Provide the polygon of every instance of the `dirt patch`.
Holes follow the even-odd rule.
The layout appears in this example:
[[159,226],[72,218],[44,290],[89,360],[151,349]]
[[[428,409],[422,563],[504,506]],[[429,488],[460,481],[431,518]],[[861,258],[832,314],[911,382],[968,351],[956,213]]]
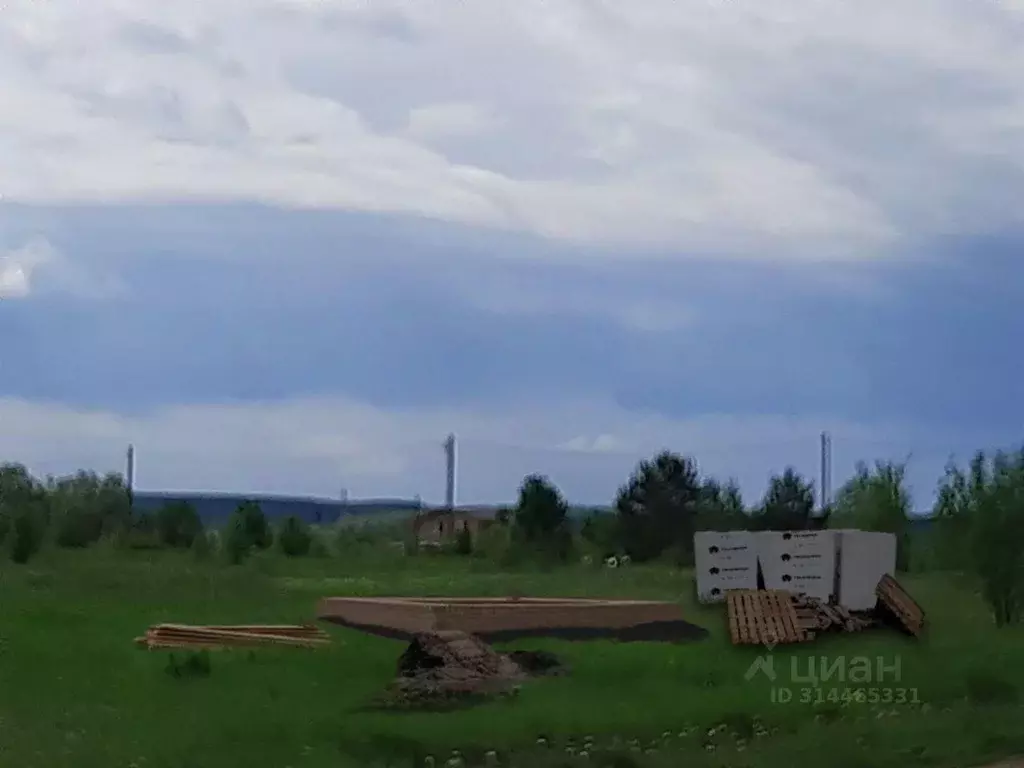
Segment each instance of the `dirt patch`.
[[460,631],[440,631],[417,634],[398,660],[398,675],[377,703],[388,708],[443,708],[465,705],[496,696],[514,694],[519,684],[530,677],[565,673],[556,655],[540,651],[517,651],[510,654],[500,653],[479,638]]

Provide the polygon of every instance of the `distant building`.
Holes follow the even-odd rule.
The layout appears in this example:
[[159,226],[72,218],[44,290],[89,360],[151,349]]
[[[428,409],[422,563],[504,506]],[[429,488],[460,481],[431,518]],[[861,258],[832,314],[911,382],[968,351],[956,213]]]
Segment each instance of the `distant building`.
[[476,539],[479,533],[496,523],[495,509],[483,507],[478,508],[466,507],[451,509],[442,507],[417,513],[412,518],[413,533],[419,542],[429,545],[438,545],[453,542],[462,530],[468,530],[472,539]]

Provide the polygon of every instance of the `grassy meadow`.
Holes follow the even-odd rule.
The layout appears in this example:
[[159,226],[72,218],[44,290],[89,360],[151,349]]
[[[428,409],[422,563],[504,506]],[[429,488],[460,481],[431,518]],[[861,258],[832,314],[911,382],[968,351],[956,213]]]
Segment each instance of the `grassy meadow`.
[[[844,683],[824,682],[820,703],[800,703],[799,681],[776,680],[794,689],[794,702],[773,704],[770,681],[743,677],[759,651],[729,645],[723,609],[695,606],[690,573],[661,565],[608,569],[572,565],[548,571],[503,571],[494,563],[474,558],[375,552],[364,556],[289,559],[269,550],[236,567],[174,551],[136,551],[99,547],[81,551],[48,549],[26,566],[0,559],[0,765],[22,768],[316,768],[382,765],[444,765],[457,748],[468,764],[655,766],[703,765],[742,766],[971,766],[1024,752],[1024,631],[996,628],[967,577],[938,574],[910,575],[903,580],[930,614],[928,637],[919,642],[888,631],[825,637],[804,647],[775,648],[775,665],[786,679],[793,654],[805,670],[810,656],[900,659],[901,678],[873,684],[906,689],[907,702],[861,702],[830,690]],[[521,641],[517,645],[556,652],[572,668],[569,676],[526,683],[518,696],[448,713],[381,711],[367,705],[392,677],[404,644],[329,626],[334,642],[329,650],[216,651],[209,677],[180,679],[167,674],[169,652],[139,650],[131,641],[152,623],[274,623],[310,621],[318,598],[331,595],[437,595],[496,596],[512,593],[542,596],[632,597],[681,600],[689,618],[713,633],[703,642],[678,645]]]

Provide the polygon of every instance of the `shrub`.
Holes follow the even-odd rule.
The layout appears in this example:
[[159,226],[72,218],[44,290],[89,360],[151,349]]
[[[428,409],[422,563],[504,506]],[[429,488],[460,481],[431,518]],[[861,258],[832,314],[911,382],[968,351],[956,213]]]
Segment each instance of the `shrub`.
[[456,538],[454,546],[454,552],[459,555],[470,555],[473,550],[473,543],[472,534],[467,526],[463,526],[458,532]]
[[34,510],[30,509],[17,515],[14,520],[12,528],[11,554],[11,560],[16,563],[21,564],[27,563],[40,549],[43,537],[43,527]]
[[119,545],[130,549],[148,550],[159,549],[163,546],[159,534],[155,517],[148,513],[142,513],[132,518],[128,526],[121,531],[117,538]]
[[473,557],[501,562],[510,546],[512,529],[504,525],[496,524],[480,529],[473,543]]
[[192,546],[195,540],[203,531],[202,523],[194,506],[186,502],[175,502],[164,506],[158,511],[155,521],[160,540],[164,545],[174,548],[188,548]]
[[420,544],[418,535],[415,530],[410,529],[404,533],[402,538],[403,552],[407,556],[412,557],[418,555],[420,550]]
[[223,550],[229,562],[234,565],[240,564],[246,560],[253,547],[243,516],[236,511],[230,520],[223,536]]
[[167,674],[176,679],[208,678],[212,672],[211,660],[208,651],[204,649],[197,652],[188,652],[183,659],[179,660],[174,654],[170,654],[165,670]]
[[309,554],[312,542],[312,536],[308,525],[296,516],[289,516],[283,523],[278,534],[278,543],[283,553],[290,557],[300,557]]
[[79,509],[70,509],[61,514],[56,523],[56,534],[55,541],[58,546],[68,548],[85,548],[98,541],[102,533],[102,521],[96,516]]
[[317,558],[327,558],[331,556],[331,552],[329,547],[322,534],[317,532],[312,535],[312,541],[309,552],[310,556]]
[[202,561],[208,559],[215,547],[215,543],[212,535],[208,532],[202,531],[194,539],[191,549],[196,559]]

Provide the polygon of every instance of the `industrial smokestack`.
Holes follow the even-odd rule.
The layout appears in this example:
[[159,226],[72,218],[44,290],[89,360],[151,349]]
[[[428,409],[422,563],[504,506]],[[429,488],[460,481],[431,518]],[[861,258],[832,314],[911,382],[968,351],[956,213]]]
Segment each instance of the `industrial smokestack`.
[[444,443],[447,473],[446,480],[446,491],[445,502],[446,508],[451,509],[455,508],[456,498],[456,439],[454,434],[449,434]]
[[820,484],[820,500],[822,512],[827,509],[831,501],[831,481],[832,467],[831,444],[831,435],[827,432],[821,432],[821,446],[820,451],[821,455]]
[[133,444],[129,444],[126,457],[126,470],[125,479],[127,492],[128,510],[130,516],[134,514],[134,495],[135,473],[135,452]]
[[125,475],[126,485],[129,493],[133,493],[135,488],[135,451],[134,446],[130,444],[127,449],[126,462],[126,477]]

